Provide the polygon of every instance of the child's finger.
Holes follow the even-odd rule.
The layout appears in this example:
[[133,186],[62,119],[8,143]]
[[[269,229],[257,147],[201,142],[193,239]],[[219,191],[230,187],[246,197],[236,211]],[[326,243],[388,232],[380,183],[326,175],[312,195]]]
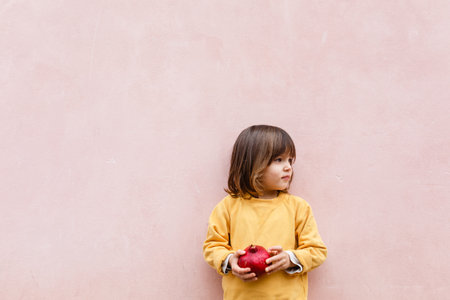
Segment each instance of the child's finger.
[[233,270],[232,273],[237,277],[243,280],[244,281],[249,281],[256,280],[257,278],[255,273],[248,273],[251,272],[246,270],[250,268],[246,268],[244,269],[240,268],[240,270]]
[[269,258],[266,262],[268,265],[265,269],[266,272],[270,272],[271,271],[275,268],[276,268],[277,264],[278,264],[278,260],[269,260]]
[[282,269],[282,265],[283,265],[282,261],[277,261],[279,262],[274,263],[265,269],[266,273],[269,273],[267,274],[273,273],[281,269]]
[[237,250],[232,256],[230,260],[230,264],[236,263],[237,265],[237,261],[239,260],[239,257],[245,254],[245,251],[241,250]]
[[272,256],[276,255],[282,252],[283,250],[281,246],[273,246],[268,249],[269,254]]
[[247,281],[256,279],[256,274],[254,273],[251,273],[247,274],[240,276],[241,279]]
[[269,273],[276,269],[277,269],[277,268],[280,264],[280,262],[278,261],[274,263],[273,263],[265,269],[266,273]]
[[237,264],[235,267],[234,265],[233,272],[237,274],[242,275],[249,273],[252,270],[249,268],[240,268]]
[[272,247],[271,247],[267,250],[270,251],[274,251],[281,252],[283,250],[282,247],[283,246],[274,246]]
[[267,259],[266,260],[266,264],[273,264],[275,262],[280,260],[281,258],[281,256],[279,255],[275,255]]

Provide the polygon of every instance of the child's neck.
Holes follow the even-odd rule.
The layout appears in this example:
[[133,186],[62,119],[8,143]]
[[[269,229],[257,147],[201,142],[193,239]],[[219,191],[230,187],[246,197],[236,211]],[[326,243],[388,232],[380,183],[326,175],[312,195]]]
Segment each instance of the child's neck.
[[277,190],[273,191],[266,191],[261,195],[257,198],[262,199],[271,199],[275,198],[279,195],[279,191]]

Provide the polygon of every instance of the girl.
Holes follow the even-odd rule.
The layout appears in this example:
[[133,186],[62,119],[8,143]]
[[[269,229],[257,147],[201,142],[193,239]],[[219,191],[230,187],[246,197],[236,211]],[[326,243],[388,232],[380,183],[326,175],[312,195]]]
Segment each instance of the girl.
[[[307,272],[319,266],[326,258],[327,250],[320,236],[309,204],[304,200],[288,193],[293,174],[292,165],[296,157],[294,142],[282,128],[265,125],[256,125],[243,130],[234,144],[228,181],[227,195],[212,211],[209,221],[207,236],[203,246],[204,259],[223,276],[222,285],[224,292],[224,299],[307,299]],[[264,276],[257,277],[249,268],[240,268],[237,263],[240,256],[246,253],[242,250],[252,244],[265,247],[272,256],[265,261],[268,265]]]

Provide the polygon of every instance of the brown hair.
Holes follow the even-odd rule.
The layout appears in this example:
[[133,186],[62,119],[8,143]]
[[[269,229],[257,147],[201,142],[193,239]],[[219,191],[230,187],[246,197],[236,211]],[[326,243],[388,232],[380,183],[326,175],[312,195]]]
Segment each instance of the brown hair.
[[273,159],[287,152],[295,161],[296,155],[295,145],[286,131],[278,127],[266,125],[254,125],[242,131],[234,144],[231,159],[228,183],[228,189],[224,190],[233,197],[238,197],[249,198],[250,196],[257,197],[263,192],[263,188],[261,180],[264,170],[269,166]]

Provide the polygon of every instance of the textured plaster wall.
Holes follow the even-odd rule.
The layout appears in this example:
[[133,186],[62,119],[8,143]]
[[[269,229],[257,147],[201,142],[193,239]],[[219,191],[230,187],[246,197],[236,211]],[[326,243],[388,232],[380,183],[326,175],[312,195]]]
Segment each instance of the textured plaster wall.
[[263,123],[281,126],[289,132],[299,148],[292,191],[311,203],[323,238],[330,250],[327,263],[310,274],[310,298],[338,300],[383,299],[449,299],[450,123],[450,5],[448,1],[90,1],[0,1],[0,299],[221,299],[220,277],[203,262],[201,250],[210,211],[224,195],[231,146],[240,131],[249,125]]

